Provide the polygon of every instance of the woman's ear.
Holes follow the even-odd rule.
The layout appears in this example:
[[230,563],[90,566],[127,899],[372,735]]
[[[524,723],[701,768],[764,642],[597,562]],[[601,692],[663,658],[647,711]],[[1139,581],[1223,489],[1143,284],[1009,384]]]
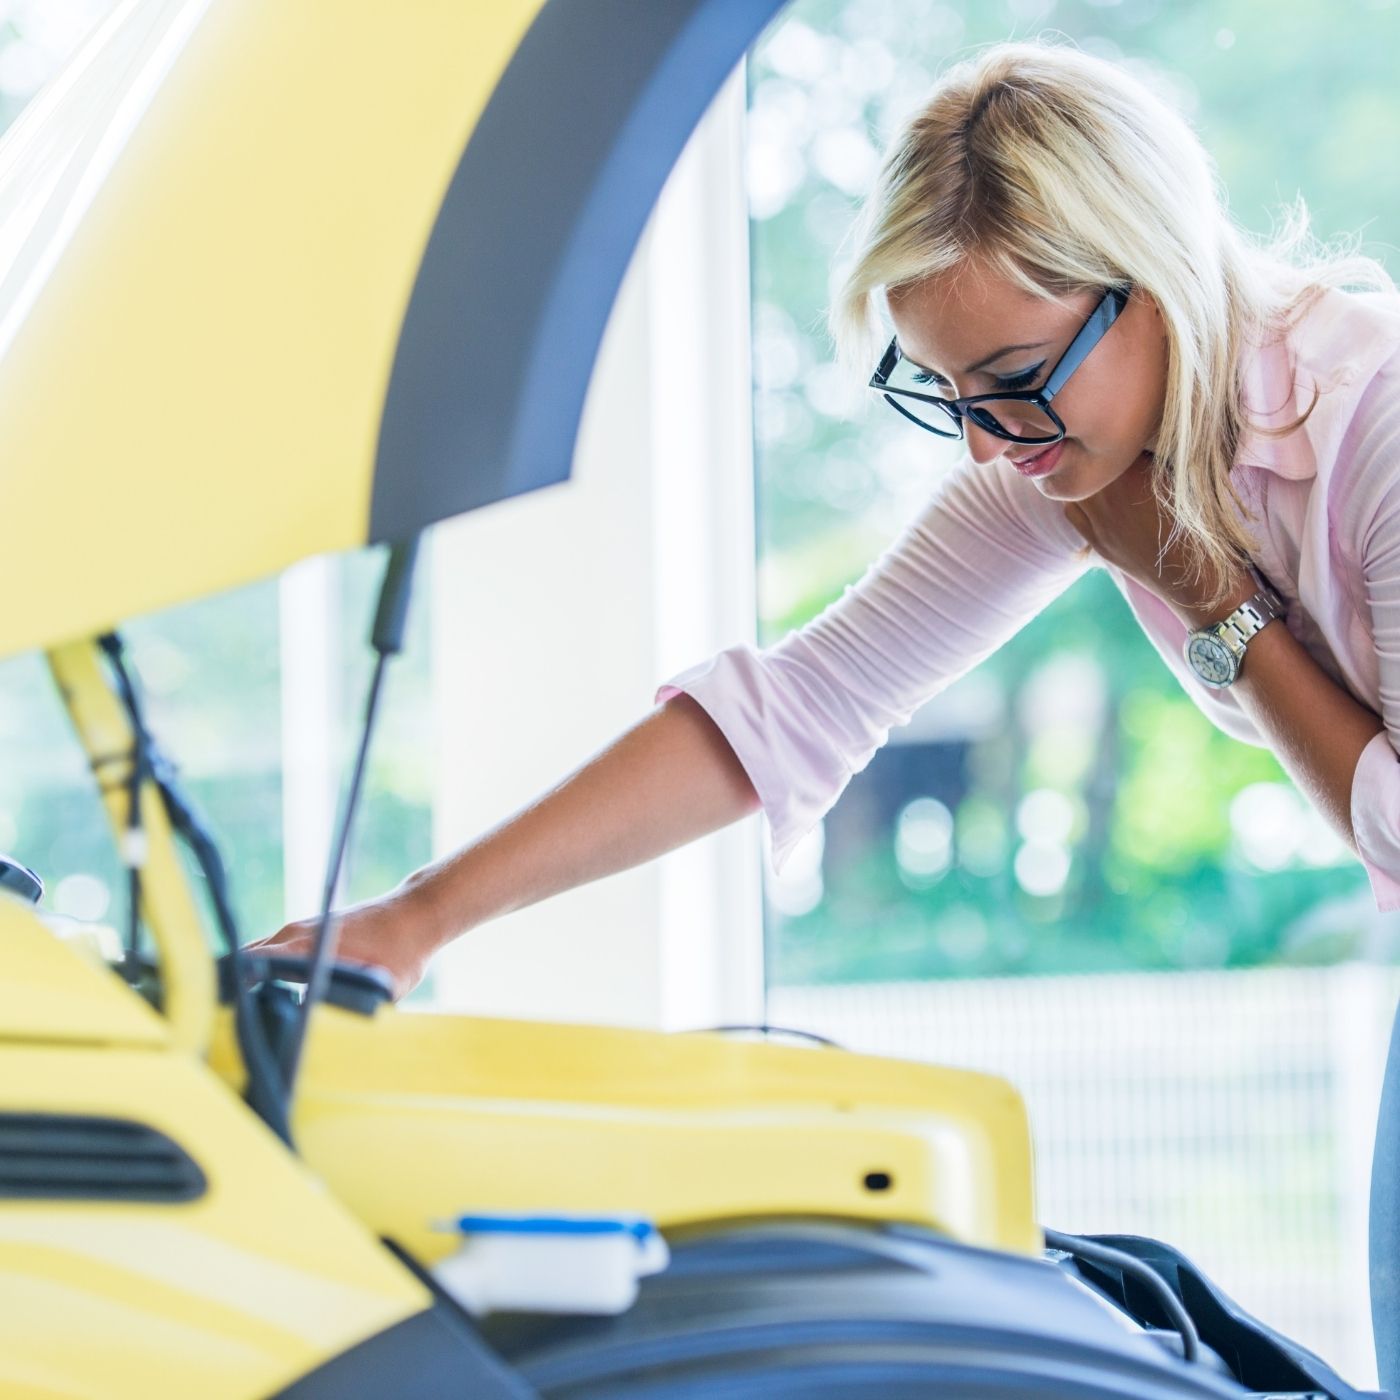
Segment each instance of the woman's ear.
[[1165,343],[1167,339],[1167,327],[1158,302],[1152,294],[1144,290],[1133,288],[1133,299],[1140,302],[1151,322],[1155,331]]

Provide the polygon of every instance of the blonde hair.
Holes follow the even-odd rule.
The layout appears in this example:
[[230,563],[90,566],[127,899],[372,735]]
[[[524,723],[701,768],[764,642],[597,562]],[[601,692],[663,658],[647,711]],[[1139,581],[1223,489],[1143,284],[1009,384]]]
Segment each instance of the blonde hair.
[[[1284,210],[1282,225],[1269,240],[1255,240],[1230,217],[1214,164],[1183,117],[1127,71],[1062,43],[1016,42],[993,45],[949,70],[895,138],[853,232],[854,256],[830,311],[831,328],[844,360],[868,363],[877,343],[877,294],[974,262],[1044,298],[1128,283],[1157,302],[1168,337],[1168,373],[1153,479],[1200,583],[1222,604],[1227,579],[1255,544],[1230,505],[1247,514],[1229,475],[1246,425],[1240,370],[1243,347],[1279,337],[1327,286],[1395,290],[1382,265],[1344,245],[1324,247],[1312,237],[1302,199]],[[1273,434],[1293,432],[1306,414]]]

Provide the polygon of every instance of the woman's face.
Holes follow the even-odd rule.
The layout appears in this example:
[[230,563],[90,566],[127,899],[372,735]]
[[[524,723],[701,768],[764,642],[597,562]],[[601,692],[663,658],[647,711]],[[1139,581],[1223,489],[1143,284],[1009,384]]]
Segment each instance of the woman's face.
[[[890,291],[887,298],[901,353],[934,377],[929,391],[955,397],[1039,387],[1102,297],[1101,291],[1077,293],[1055,301],[1042,300],[1005,278],[969,264]],[[999,438],[965,417],[963,422],[967,451],[980,462],[1004,457],[1008,468],[1029,475],[1037,455],[1052,469],[1031,479],[1045,496],[1067,502],[1083,500],[1108,486],[1156,441],[1164,405],[1167,367],[1167,338],[1161,315],[1151,298],[1135,292],[1112,326],[1051,401],[1067,432],[1057,451]]]

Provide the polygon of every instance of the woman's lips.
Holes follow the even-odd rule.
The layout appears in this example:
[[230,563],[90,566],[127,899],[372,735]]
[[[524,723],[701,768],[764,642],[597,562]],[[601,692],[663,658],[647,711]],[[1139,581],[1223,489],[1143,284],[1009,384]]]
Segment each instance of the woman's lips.
[[1063,439],[1035,455],[1018,459],[1010,459],[1013,467],[1022,475],[1033,478],[1043,477],[1055,469],[1062,454],[1064,443]]

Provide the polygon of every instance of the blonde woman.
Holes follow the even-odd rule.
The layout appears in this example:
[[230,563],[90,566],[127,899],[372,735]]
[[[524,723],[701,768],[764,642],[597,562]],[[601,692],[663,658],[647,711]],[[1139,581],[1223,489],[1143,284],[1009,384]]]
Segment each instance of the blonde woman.
[[[407,992],[437,947],[486,920],[657,856],[763,807],[779,865],[885,740],[889,729],[1007,640],[1091,565],[1106,567],[1156,648],[1206,714],[1231,736],[1268,747],[1366,867],[1379,909],[1400,909],[1400,762],[1400,301],[1383,269],[1369,259],[1312,256],[1301,217],[1271,247],[1254,247],[1225,213],[1210,160],[1183,119],[1125,71],[1066,46],[1003,43],[950,70],[893,143],[856,231],[854,259],[831,316],[843,352],[876,366],[871,385],[919,430],[963,439],[966,452],[901,538],[825,613],[765,651],[733,646],[662,685],[654,711],[534,804],[382,897],[345,912],[339,955],[384,964]],[[300,952],[310,921],[290,924],[265,943]],[[882,302],[894,327],[887,347],[874,337]]]
[[[1068,47],[1005,43],[947,72],[892,145],[856,232],[854,256],[831,318],[839,342],[913,431],[962,439],[964,454],[898,540],[822,615],[763,652],[736,645],[673,678],[658,691],[659,707],[532,805],[380,898],[345,911],[339,956],[386,966],[406,993],[439,947],[482,922],[667,852],[763,807],[779,865],[898,724],[1013,635],[1090,566],[1106,568],[1166,663],[1212,722],[1244,742],[1267,746],[1364,865],[1379,909],[1400,907],[1400,298],[1377,263],[1313,252],[1300,215],[1273,246],[1257,247],[1228,218],[1208,156],[1182,118],[1123,70]],[[306,952],[313,922],[289,924],[265,945]],[[1382,1247],[1377,1302],[1395,1292]],[[1390,1239],[1389,1183],[1376,1222]],[[874,335],[886,310],[894,337]],[[1387,1156],[1376,1181],[1397,1175]]]

